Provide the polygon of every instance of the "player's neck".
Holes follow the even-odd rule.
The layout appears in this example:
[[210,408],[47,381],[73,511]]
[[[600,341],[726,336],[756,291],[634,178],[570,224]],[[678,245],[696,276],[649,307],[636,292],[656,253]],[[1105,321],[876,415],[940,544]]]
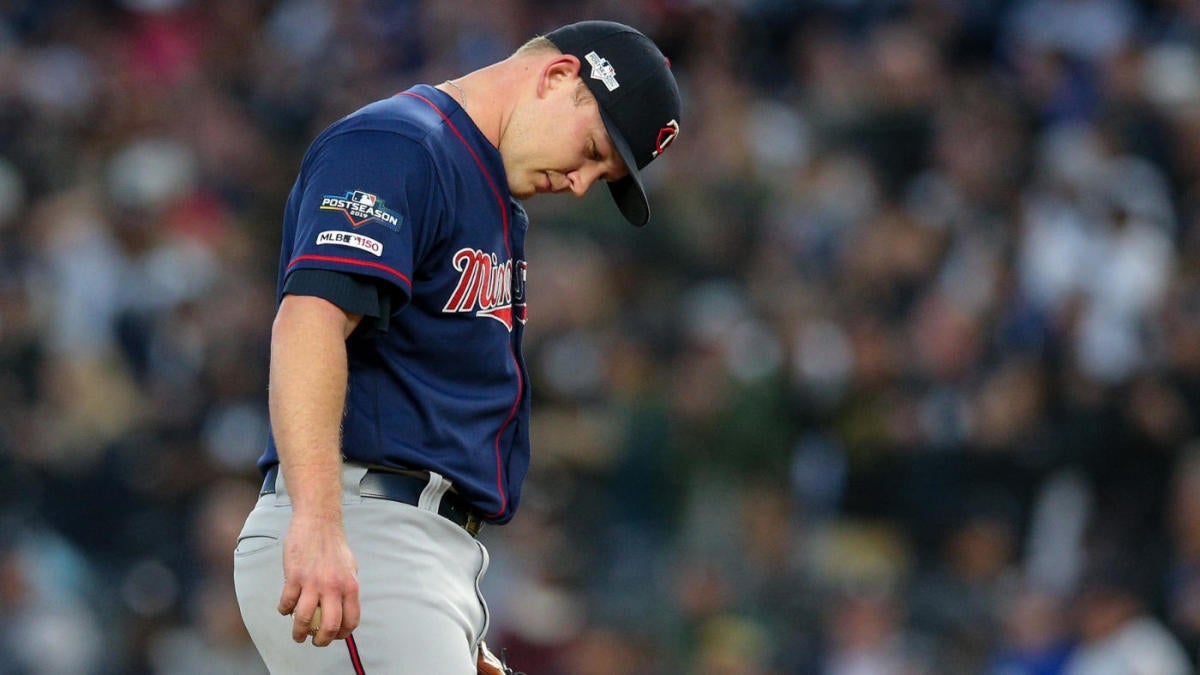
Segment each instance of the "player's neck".
[[498,147],[511,112],[528,77],[528,69],[517,59],[510,59],[496,63],[443,83],[436,87],[456,100],[491,144]]

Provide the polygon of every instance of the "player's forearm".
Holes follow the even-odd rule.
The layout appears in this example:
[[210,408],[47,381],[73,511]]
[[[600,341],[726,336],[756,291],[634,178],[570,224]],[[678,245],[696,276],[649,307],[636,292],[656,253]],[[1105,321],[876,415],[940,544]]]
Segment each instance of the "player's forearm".
[[286,296],[280,307],[272,330],[269,407],[272,429],[295,515],[337,519],[341,518],[340,434],[348,372],[345,339],[356,323],[356,318],[347,316],[337,307],[321,299],[303,296]]

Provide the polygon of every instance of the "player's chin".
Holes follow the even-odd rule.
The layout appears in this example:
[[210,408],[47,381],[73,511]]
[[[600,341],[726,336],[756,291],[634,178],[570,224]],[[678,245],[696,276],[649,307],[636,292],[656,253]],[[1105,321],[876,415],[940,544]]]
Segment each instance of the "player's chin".
[[519,200],[524,200],[530,198],[539,192],[534,184],[525,184],[523,185],[510,185],[510,194],[515,198]]

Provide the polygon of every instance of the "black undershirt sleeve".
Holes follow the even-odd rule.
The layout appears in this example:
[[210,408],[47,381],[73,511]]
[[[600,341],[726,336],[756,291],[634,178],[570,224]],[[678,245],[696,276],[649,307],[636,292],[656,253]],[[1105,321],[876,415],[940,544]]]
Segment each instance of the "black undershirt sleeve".
[[329,301],[348,313],[373,318],[371,322],[363,321],[358,330],[366,327],[381,332],[387,332],[392,306],[392,291],[387,283],[371,277],[329,270],[309,269],[300,269],[289,274],[284,287],[284,294],[315,296]]

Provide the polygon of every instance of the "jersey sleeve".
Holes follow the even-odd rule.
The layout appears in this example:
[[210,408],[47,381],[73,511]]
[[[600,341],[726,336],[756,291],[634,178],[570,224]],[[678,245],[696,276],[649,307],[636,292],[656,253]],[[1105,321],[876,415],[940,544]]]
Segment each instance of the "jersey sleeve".
[[393,311],[404,305],[411,296],[413,272],[437,231],[442,210],[432,158],[418,142],[404,135],[385,131],[357,130],[333,134],[318,141],[306,162],[295,194],[296,226],[289,259],[287,274],[303,269],[327,270],[371,277],[395,288]]
[[375,277],[337,272],[329,270],[305,268],[289,274],[283,292],[285,294],[313,296],[325,299],[348,313],[371,318],[364,325],[378,332],[386,332],[390,323],[391,308],[394,303],[393,298],[397,293],[394,287]]

